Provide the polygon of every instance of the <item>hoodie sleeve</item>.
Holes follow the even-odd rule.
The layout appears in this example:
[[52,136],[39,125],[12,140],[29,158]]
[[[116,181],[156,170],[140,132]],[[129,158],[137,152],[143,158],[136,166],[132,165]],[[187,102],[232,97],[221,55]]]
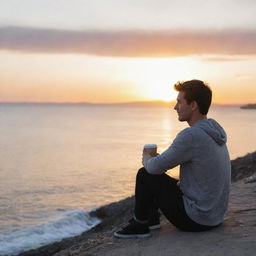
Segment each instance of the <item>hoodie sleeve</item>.
[[145,161],[144,164],[145,169],[151,174],[162,174],[178,165],[182,164],[190,160],[191,160],[193,150],[191,150],[193,146],[191,128],[186,128],[177,135],[177,136],[169,148],[161,154],[155,157],[150,158]]

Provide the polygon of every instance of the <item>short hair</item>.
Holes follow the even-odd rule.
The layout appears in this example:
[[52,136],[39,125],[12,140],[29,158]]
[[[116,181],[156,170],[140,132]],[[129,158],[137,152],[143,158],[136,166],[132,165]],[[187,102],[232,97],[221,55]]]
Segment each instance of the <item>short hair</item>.
[[204,81],[194,79],[194,80],[185,81],[181,82],[181,81],[177,82],[174,86],[174,89],[180,92],[184,92],[184,96],[188,105],[192,103],[192,101],[196,101],[198,105],[200,113],[204,115],[208,113],[209,108],[211,104],[212,98],[212,92],[210,88],[207,83],[203,82]]

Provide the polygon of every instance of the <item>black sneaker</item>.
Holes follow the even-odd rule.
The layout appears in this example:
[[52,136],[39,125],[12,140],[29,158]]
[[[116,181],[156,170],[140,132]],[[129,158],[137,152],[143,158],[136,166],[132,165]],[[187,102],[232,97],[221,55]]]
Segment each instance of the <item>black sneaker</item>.
[[[159,229],[161,228],[160,221],[160,217],[159,217],[160,215],[156,216],[151,217],[149,221],[148,222],[148,226],[150,230],[154,230]],[[133,218],[128,221],[130,223],[135,220]]]
[[151,236],[148,224],[143,224],[139,223],[132,219],[133,220],[130,220],[128,225],[121,230],[116,232],[114,232],[114,236],[118,238],[145,238]]
[[150,218],[148,222],[149,229],[152,230],[160,229],[161,227],[160,223],[160,219],[159,216],[154,216]]

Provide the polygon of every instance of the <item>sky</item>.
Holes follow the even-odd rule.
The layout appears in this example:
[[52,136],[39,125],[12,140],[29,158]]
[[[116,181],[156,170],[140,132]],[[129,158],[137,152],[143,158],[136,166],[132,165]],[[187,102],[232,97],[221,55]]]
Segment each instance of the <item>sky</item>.
[[213,102],[220,104],[237,104],[256,103],[256,0],[217,0],[213,1],[197,0],[75,0],[9,0],[0,2],[0,102],[77,102],[110,103],[161,100],[167,101],[176,99],[177,94],[173,89],[173,83],[197,78],[207,82],[213,91]]

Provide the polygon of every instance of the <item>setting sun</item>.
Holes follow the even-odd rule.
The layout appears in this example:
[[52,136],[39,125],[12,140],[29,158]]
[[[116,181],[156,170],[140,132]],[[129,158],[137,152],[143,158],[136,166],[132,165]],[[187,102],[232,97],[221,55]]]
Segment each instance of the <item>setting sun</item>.
[[161,86],[161,85],[154,87],[150,88],[150,90],[148,92],[148,96],[150,99],[157,100],[165,101],[167,102],[172,101],[176,99],[177,92],[171,87],[173,86],[169,84],[168,83],[166,87],[166,85]]
[[181,80],[187,80],[195,78],[198,72],[197,69],[197,65],[195,65],[194,61],[188,58],[142,58],[138,59],[128,60],[129,64],[129,69],[127,65],[127,68],[125,78],[128,81],[132,84],[136,85],[137,89],[137,93],[141,95],[145,100],[153,100],[172,101],[176,99],[177,93],[173,88],[173,86],[177,81]]

